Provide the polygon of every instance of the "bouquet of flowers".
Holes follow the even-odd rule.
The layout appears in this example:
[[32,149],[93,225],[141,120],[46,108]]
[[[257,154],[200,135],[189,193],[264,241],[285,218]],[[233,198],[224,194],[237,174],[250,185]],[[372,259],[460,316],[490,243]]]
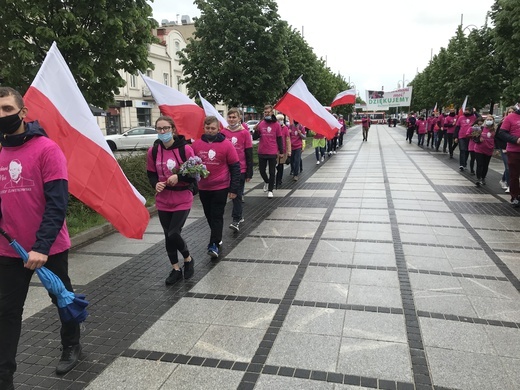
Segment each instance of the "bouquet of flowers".
[[474,143],[481,143],[481,139],[480,139],[482,132],[482,128],[481,130],[480,126],[473,126],[471,129],[471,131],[470,136]]
[[200,177],[206,178],[211,173],[207,169],[201,158],[197,156],[191,157],[180,166],[179,171],[181,175],[190,177],[194,178],[198,181],[202,178]]

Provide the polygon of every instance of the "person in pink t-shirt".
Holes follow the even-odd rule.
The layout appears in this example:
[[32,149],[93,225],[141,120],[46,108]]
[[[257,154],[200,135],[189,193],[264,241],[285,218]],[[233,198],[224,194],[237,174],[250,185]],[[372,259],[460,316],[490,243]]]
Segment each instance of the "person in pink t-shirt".
[[[274,107],[268,104],[264,108],[264,119],[256,125],[253,140],[259,140],[258,149],[259,172],[264,182],[263,190],[268,193],[268,198],[274,198],[273,191],[275,183],[275,171],[278,158],[283,156],[283,143],[281,131],[281,127],[274,114]],[[266,170],[268,166],[269,174],[267,175]]]
[[[68,273],[68,252],[71,244],[65,220],[68,202],[68,183],[67,164],[64,154],[56,143],[48,138],[45,132],[37,122],[23,123],[28,111],[19,92],[9,87],[0,87],[0,167],[6,174],[0,175],[0,227],[15,238],[21,246],[29,252],[26,264],[4,238],[0,239],[0,389],[13,389],[13,376],[16,370],[16,354],[22,327],[22,314],[30,283],[34,270],[44,266],[59,277],[67,290],[73,292],[72,286]],[[63,351],[56,369],[57,375],[62,375],[73,369],[79,361],[81,355],[80,334],[80,325],[74,322],[62,322],[60,335]],[[52,303],[57,304],[57,296],[51,295]]]
[[283,150],[283,155],[277,158],[276,175],[276,188],[278,188],[282,185],[284,168],[286,163],[290,157],[292,152],[291,150],[290,135],[288,127],[284,123],[284,115],[280,114],[277,114],[276,117],[281,127],[282,140]]
[[505,118],[500,129],[501,130],[498,137],[507,142],[506,152],[507,150],[509,173],[510,187],[511,205],[516,208],[520,207],[520,187],[519,183],[520,175],[520,105],[518,102],[514,108],[514,112],[505,117]]
[[[475,184],[478,188],[481,185],[486,185],[486,178],[490,161],[494,150],[494,143],[495,131],[494,118],[492,115],[488,115],[484,120],[480,121],[480,117],[474,128],[472,139],[474,147],[474,151],[476,162],[476,175],[477,179]],[[478,123],[482,122],[483,127]]]
[[[472,137],[471,134],[473,131],[478,129],[482,130],[484,123],[484,117],[479,117],[474,123],[472,127],[468,132],[468,138],[469,142],[468,145],[468,149],[470,160],[469,164],[470,168],[470,174],[475,176],[475,166],[476,160],[475,145],[480,141],[476,137]],[[493,142],[494,144],[494,139]]]
[[249,130],[245,128],[243,123],[241,123],[241,113],[239,109],[234,107],[228,110],[227,118],[228,126],[220,131],[234,146],[237,152],[240,162],[240,184],[237,195],[233,200],[232,221],[229,228],[238,233],[240,229],[240,224],[244,221],[242,200],[244,193],[245,183],[250,181],[253,175],[253,154],[252,139]]
[[[166,250],[172,269],[165,281],[165,285],[172,285],[183,278],[190,279],[194,272],[194,263],[187,245],[181,234],[182,229],[190,212],[193,201],[193,194],[189,183],[194,183],[196,179],[181,174],[179,170],[182,164],[189,158],[194,156],[194,152],[183,136],[178,134],[173,119],[168,116],[160,116],[155,124],[159,142],[155,143],[148,151],[147,158],[147,174],[150,184],[156,191],[156,207],[165,238]],[[179,265],[178,252],[183,256],[184,262],[182,271]]]
[[201,178],[199,185],[199,195],[208,224],[211,230],[207,253],[210,257],[215,258],[219,256],[222,239],[225,207],[228,199],[235,199],[239,191],[240,181],[240,161],[234,145],[220,132],[220,125],[218,119],[213,116],[206,116],[204,123],[204,133],[200,139],[195,141],[192,146],[196,156],[200,157],[210,173],[206,178]]

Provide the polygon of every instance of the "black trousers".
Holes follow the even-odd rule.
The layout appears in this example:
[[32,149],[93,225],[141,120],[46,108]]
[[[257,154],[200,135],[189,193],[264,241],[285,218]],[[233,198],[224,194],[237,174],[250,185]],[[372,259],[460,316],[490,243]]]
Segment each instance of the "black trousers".
[[182,237],[181,234],[182,229],[191,210],[183,210],[172,212],[158,210],[158,215],[165,237],[165,243],[167,254],[172,265],[178,263],[178,253],[179,251],[184,258],[188,258],[190,254],[186,243]]
[[[34,271],[24,268],[24,262],[19,258],[13,258],[0,256],[0,381],[10,382],[16,369],[16,356],[18,343],[21,333],[23,308]],[[57,275],[63,282],[67,290],[73,291],[70,279],[68,275],[68,250],[48,257],[45,267]],[[76,323],[62,323],[60,332],[62,346],[69,346],[79,344],[80,336],[80,326]],[[53,303],[57,305],[57,298],[53,295],[49,294]]]
[[487,155],[480,153],[475,153],[476,163],[477,167],[476,168],[476,175],[477,179],[485,179],[487,175],[489,164],[492,156]]
[[435,145],[437,152],[439,149],[442,141],[444,138],[444,146],[443,151],[444,153],[446,151],[447,141],[446,135],[447,137],[447,131],[445,130],[439,130],[438,133],[437,144]]
[[[268,183],[268,191],[273,191],[274,187],[275,179],[275,171],[277,163],[277,157],[264,157],[258,156],[259,166],[259,171],[262,178],[265,183]],[[269,170],[269,177],[266,173],[267,165]]]
[[199,190],[200,199],[203,207],[204,213],[211,231],[210,236],[209,245],[213,244],[218,245],[222,239],[224,219],[224,215],[229,189],[229,188],[218,190]]

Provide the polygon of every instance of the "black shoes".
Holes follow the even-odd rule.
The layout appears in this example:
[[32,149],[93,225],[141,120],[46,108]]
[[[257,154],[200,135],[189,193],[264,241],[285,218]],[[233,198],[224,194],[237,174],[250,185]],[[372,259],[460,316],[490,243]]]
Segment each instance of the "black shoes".
[[0,380],[0,390],[14,390],[14,384],[12,379],[8,380]]
[[78,363],[81,355],[82,349],[81,344],[71,346],[63,347],[62,350],[62,354],[60,360],[56,369],[56,375],[63,375],[67,373],[73,369]]
[[194,272],[194,261],[193,257],[189,256],[191,257],[191,261],[187,262],[185,260],[184,265],[184,278],[187,279],[191,278],[193,276]]
[[180,269],[178,270],[172,269],[172,270],[167,278],[166,277],[165,284],[167,285],[171,285],[177,282],[178,281],[183,279],[182,271]]

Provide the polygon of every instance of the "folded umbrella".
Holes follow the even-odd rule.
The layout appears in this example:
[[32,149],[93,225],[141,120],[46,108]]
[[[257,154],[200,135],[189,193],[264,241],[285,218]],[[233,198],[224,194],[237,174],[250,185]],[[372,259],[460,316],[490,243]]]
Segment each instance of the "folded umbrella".
[[[72,322],[81,323],[87,318],[88,314],[86,308],[89,304],[84,295],[80,294],[76,294],[67,290],[59,277],[44,266],[35,270],[40,280],[47,291],[56,296],[57,300],[58,309],[60,317],[63,322]],[[25,263],[28,261],[28,253],[19,243],[7,234],[4,230],[0,228],[0,234],[8,240],[9,244],[20,256]]]

